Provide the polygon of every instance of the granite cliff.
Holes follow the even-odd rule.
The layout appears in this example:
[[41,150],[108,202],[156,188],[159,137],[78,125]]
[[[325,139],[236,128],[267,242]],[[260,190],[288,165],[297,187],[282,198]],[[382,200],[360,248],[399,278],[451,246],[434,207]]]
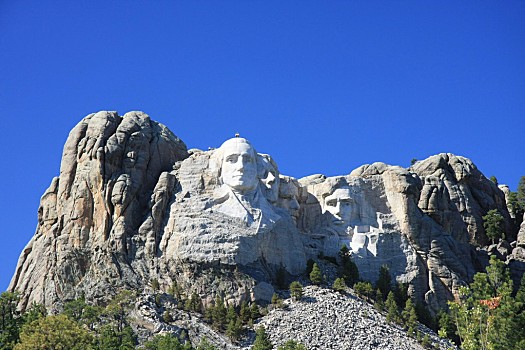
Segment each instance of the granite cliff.
[[418,162],[407,169],[382,163],[365,164],[347,175],[332,177],[313,175],[297,180],[279,173],[278,166],[270,155],[257,153],[249,141],[239,137],[228,140],[218,149],[209,151],[191,150],[165,126],[152,120],[143,112],[131,112],[121,117],[115,112],[100,112],[86,116],[71,132],[64,147],[59,177],[54,178],[41,199],[36,233],[23,251],[9,288],[21,292],[22,309],[37,301],[52,310],[59,310],[63,302],[85,295],[86,299],[102,303],[121,288],[142,289],[154,278],[164,291],[175,281],[189,293],[195,292],[210,300],[219,294],[231,300],[270,300],[279,277],[291,281],[303,273],[308,259],[335,257],[342,244],[347,245],[363,279],[375,282],[380,266],[387,264],[393,277],[410,285],[408,292],[435,312],[456,295],[458,288],[471,280],[488,263],[489,241],[484,231],[482,217],[491,209],[497,209],[505,219],[507,239],[493,248],[513,268],[515,280],[523,273],[525,237],[523,224],[519,236],[507,209],[504,192],[484,176],[469,159],[451,154],[439,154]]

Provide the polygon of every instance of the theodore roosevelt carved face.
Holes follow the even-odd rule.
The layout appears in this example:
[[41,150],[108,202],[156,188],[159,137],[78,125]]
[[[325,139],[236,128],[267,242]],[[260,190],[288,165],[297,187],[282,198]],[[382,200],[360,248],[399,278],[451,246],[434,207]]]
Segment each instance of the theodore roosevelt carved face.
[[247,140],[243,138],[232,138],[223,143],[220,148],[223,153],[221,171],[221,177],[222,183],[230,187],[236,193],[243,195],[255,189],[258,185],[257,170],[257,164],[255,150]]

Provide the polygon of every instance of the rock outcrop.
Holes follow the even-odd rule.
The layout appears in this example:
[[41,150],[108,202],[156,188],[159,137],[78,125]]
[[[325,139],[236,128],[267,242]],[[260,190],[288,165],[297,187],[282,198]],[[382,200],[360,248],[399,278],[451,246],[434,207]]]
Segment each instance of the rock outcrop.
[[[103,299],[119,288],[137,288],[143,283],[146,261],[135,261],[144,249],[137,231],[144,216],[149,210],[150,198],[161,173],[172,168],[174,163],[188,156],[185,144],[163,125],[153,121],[145,113],[131,112],[121,117],[115,112],[99,112],[87,116],[71,131],[64,147],[59,177],[54,178],[49,188],[42,197],[38,215],[38,226],[34,236],[21,254],[10,288],[21,291],[23,307],[35,302],[41,303],[52,309],[60,305],[62,301],[79,297],[82,292],[90,299]],[[138,269],[133,266],[133,261],[140,265]]]
[[[443,153],[430,157],[423,161],[417,162],[409,169],[422,179],[423,185],[419,205],[422,210],[450,233],[456,240],[480,246],[488,244],[489,240],[485,234],[482,217],[488,210],[497,208],[505,218],[507,232],[512,232],[510,216],[506,207],[505,195],[496,184],[485,177],[468,158]],[[516,240],[514,234],[509,240]]]
[[115,112],[100,112],[86,117],[72,131],[64,148],[60,173],[42,197],[36,234],[22,253],[9,289],[21,291],[23,308],[34,301],[45,304],[49,309],[59,309],[62,302],[83,295],[89,300],[103,302],[120,288],[142,288],[155,278],[164,291],[175,282],[188,294],[195,292],[205,300],[220,295],[235,303],[245,299],[269,301],[278,280],[290,281],[303,273],[308,259],[336,258],[342,244],[348,246],[363,278],[375,282],[380,267],[386,263],[396,281],[410,284],[410,294],[436,311],[455,295],[458,287],[469,281],[489,260],[481,248],[488,243],[481,218],[489,209],[498,209],[505,219],[510,240],[515,239],[503,192],[480,172],[470,160],[450,154],[440,154],[416,163],[409,169],[378,163],[362,166],[345,176],[329,177],[314,175],[298,180],[281,174],[271,156],[257,153],[250,143],[241,137],[228,140],[218,149],[209,151],[187,150],[183,142],[164,126],[153,121],[143,112],[131,112],[120,118]]

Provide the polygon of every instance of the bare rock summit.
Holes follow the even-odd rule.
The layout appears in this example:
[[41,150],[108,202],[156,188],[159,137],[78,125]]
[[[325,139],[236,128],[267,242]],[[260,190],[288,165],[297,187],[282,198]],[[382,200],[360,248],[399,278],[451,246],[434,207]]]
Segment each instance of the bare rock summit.
[[[59,177],[54,178],[41,199],[36,233],[23,251],[9,288],[21,292],[22,309],[34,302],[42,303],[51,310],[59,310],[63,302],[83,295],[93,302],[104,302],[120,289],[142,289],[154,279],[164,291],[175,282],[189,294],[196,293],[205,301],[220,295],[235,303],[245,300],[268,301],[283,281],[287,283],[303,275],[308,259],[336,262],[341,245],[347,245],[363,279],[375,282],[381,266],[387,264],[394,280],[409,284],[409,294],[435,312],[456,296],[459,287],[469,282],[488,263],[488,253],[483,249],[489,242],[484,232],[482,216],[496,208],[506,220],[508,242],[501,247],[515,250],[510,260],[517,266],[523,266],[523,230],[513,229],[502,190],[483,175],[469,159],[444,152],[418,162],[408,169],[381,163],[366,164],[345,175],[332,177],[313,175],[298,180],[280,173],[277,164],[270,155],[259,153],[248,140],[238,137],[226,140],[222,146],[207,151],[191,150],[165,126],[152,120],[143,112],[131,112],[121,117],[115,112],[99,112],[87,116],[72,130],[64,147]],[[334,277],[326,270],[328,280]]]

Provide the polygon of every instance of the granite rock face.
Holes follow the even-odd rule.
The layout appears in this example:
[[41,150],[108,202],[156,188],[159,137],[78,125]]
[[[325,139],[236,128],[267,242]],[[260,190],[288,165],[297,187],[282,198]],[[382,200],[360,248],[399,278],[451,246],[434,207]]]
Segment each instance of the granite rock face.
[[[428,158],[413,165],[410,170],[418,175],[423,183],[419,205],[421,209],[449,232],[457,240],[478,245],[487,245],[489,241],[485,234],[482,217],[488,210],[497,208],[504,217],[508,233],[512,232],[512,225],[508,211],[506,207],[505,195],[498,186],[483,175],[469,159],[447,153],[443,153]],[[515,240],[515,234],[507,239]]]
[[[496,188],[492,188],[471,162],[465,158],[442,154],[417,163],[414,169],[407,170],[400,167],[377,163],[360,167],[347,176],[332,177],[312,176],[300,180],[307,194],[303,205],[303,229],[309,232],[311,238],[318,241],[316,251],[334,256],[343,243],[351,248],[353,260],[358,266],[361,277],[374,283],[377,279],[380,266],[387,265],[398,282],[410,283],[410,293],[419,300],[423,300],[435,311],[444,306],[445,301],[454,297],[459,287],[470,281],[483,262],[478,258],[473,244],[481,236],[472,234],[482,225],[481,217],[489,208],[497,207],[505,211],[504,200]],[[448,178],[454,166],[466,177],[471,172],[478,178],[468,183],[458,183],[458,177]],[[484,185],[491,191],[487,193],[480,190]],[[478,203],[478,197],[484,199],[484,203]],[[344,204],[351,209],[344,212]],[[479,196],[474,198],[473,192]]]
[[[185,144],[163,125],[153,121],[144,113],[132,112],[121,117],[115,112],[103,112],[88,115],[71,131],[64,147],[59,177],[53,179],[51,185],[42,197],[38,213],[39,223],[35,234],[22,253],[9,289],[22,291],[22,301],[24,307],[34,302],[42,303],[52,309],[63,300],[75,298],[84,292],[88,298],[102,298],[121,287],[133,288],[141,285],[143,269],[134,270],[130,264],[145,248],[137,242],[135,235],[144,215],[149,210],[150,196],[162,172],[171,169],[174,163],[188,156]],[[141,261],[138,265],[147,265],[146,261]]]
[[[206,300],[221,294],[234,303],[247,299],[269,301],[279,278],[290,281],[303,273],[308,259],[335,257],[343,244],[348,246],[363,278],[375,283],[381,266],[387,264],[394,280],[410,284],[410,293],[436,311],[455,295],[458,287],[469,281],[489,260],[480,248],[488,244],[481,218],[490,209],[497,208],[506,220],[510,242],[517,239],[506,207],[504,193],[481,173],[470,160],[450,154],[440,154],[416,163],[409,169],[378,163],[362,166],[345,176],[329,177],[314,175],[297,180],[279,173],[277,165],[270,155],[258,153],[248,140],[238,137],[228,140],[220,148],[208,151],[190,150],[170,131],[141,112],[131,112],[122,117],[113,112],[100,112],[86,117],[72,131],[64,148],[60,173],[42,197],[36,234],[22,253],[9,289],[22,292],[22,308],[35,301],[57,310],[63,302],[84,294],[88,300],[103,301],[120,288],[142,288],[155,278],[164,291],[175,282],[188,294],[195,292]],[[505,250],[519,262],[523,245],[520,241],[511,255],[511,245],[503,244],[495,250]]]

